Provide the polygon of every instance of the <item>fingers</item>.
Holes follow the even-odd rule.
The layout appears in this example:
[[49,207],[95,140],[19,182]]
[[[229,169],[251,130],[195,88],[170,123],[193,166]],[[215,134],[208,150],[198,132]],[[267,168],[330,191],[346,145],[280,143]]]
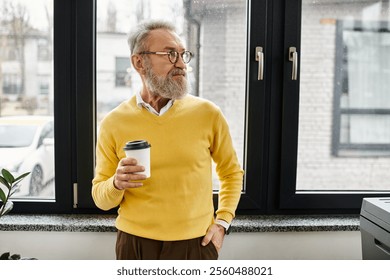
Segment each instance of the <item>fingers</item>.
[[202,246],[205,246],[211,242],[213,243],[217,250],[219,252],[222,247],[225,234],[225,231],[223,227],[219,225],[215,224],[212,224],[209,228],[207,232],[202,241]]
[[144,184],[139,180],[145,180],[146,176],[142,174],[137,173],[142,172],[146,169],[142,166],[137,165],[137,161],[132,158],[123,158],[118,164],[114,178],[114,186],[118,189],[123,189],[140,187]]
[[211,240],[214,233],[209,230],[208,230],[206,235],[204,237],[201,244],[203,245],[201,246],[205,246],[208,245]]

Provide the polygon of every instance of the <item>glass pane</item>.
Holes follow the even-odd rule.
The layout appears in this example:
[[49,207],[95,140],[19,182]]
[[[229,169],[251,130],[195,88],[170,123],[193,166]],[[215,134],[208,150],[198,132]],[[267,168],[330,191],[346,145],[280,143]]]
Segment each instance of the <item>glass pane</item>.
[[[364,27],[364,22],[362,22],[362,27],[354,26],[349,27],[347,24],[352,24],[345,20],[343,29],[341,29],[343,42],[342,46],[346,49],[343,60],[347,61],[347,67],[343,70],[346,72],[344,75],[348,82],[348,91],[346,92],[347,100],[347,104],[343,104],[343,108],[383,108],[390,109],[390,99],[388,96],[388,90],[390,86],[390,30],[386,30],[379,26],[367,28]],[[351,28],[359,28],[355,31],[349,29]]]
[[365,144],[369,145],[372,144],[386,144],[390,143],[390,115],[364,115],[361,114],[357,115],[341,115],[341,121],[344,125],[342,131],[346,132],[340,139],[340,143]]
[[300,113],[297,179],[297,190],[343,191],[348,190],[361,191],[365,190],[376,191],[390,190],[390,133],[390,97],[388,90],[390,83],[390,55],[389,7],[388,1],[331,1],[327,0],[317,1],[302,0],[301,72],[300,77]]
[[[185,41],[188,49],[192,51],[195,55],[188,66],[189,75],[192,86],[192,94],[211,100],[221,108],[229,123],[235,148],[242,165],[244,154],[245,103],[246,45],[246,1],[208,1],[182,0],[162,1],[156,0],[140,1],[132,1],[128,0],[120,1],[97,0],[97,112],[98,118],[97,127],[101,120],[107,113],[121,102],[130,98],[141,88],[141,81],[137,73],[130,65],[129,58],[130,54],[127,43],[127,34],[136,23],[144,19],[161,19],[170,20],[175,19],[175,24],[179,34]],[[218,189],[218,181],[215,176],[214,188]]]
[[27,172],[32,173],[20,183],[19,191],[14,194],[13,198],[30,200],[39,199],[54,199],[54,134],[53,109],[53,0],[0,0],[0,136],[0,169],[5,168],[15,175]]

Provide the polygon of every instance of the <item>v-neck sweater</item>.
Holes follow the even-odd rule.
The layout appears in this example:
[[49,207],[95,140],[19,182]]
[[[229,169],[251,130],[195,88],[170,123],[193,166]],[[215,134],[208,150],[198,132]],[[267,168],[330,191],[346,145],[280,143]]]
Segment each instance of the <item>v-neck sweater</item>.
[[[220,109],[211,102],[198,97],[188,95],[182,99],[176,100],[171,108],[161,116],[154,115],[144,108],[137,106],[135,96],[122,103],[103,119],[100,126],[96,148],[96,167],[93,181],[92,194],[95,204],[104,211],[119,206],[116,226],[119,230],[141,237],[164,241],[185,240],[205,235],[209,226],[213,223],[215,218],[230,222],[234,218],[242,187],[243,171],[239,164],[236,153],[233,147],[228,125]],[[114,187],[113,180],[118,163],[125,155],[123,148],[127,141],[146,139],[151,145],[151,177],[143,181],[143,187],[119,190]],[[215,162],[220,184],[218,210],[214,213],[213,199],[212,161]]]

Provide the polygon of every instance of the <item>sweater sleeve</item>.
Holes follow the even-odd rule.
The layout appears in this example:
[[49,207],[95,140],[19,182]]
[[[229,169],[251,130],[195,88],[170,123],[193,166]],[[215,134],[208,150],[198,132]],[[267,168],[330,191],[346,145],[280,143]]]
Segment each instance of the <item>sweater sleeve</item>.
[[96,147],[96,161],[95,176],[92,182],[92,196],[96,206],[103,210],[108,210],[119,205],[122,200],[125,191],[116,189],[113,184],[114,176],[119,160],[115,148],[115,143],[113,138],[106,128],[108,125],[102,122],[100,129]]
[[214,128],[215,133],[211,149],[212,157],[216,165],[216,171],[220,180],[219,201],[218,208],[216,212],[217,219],[225,220],[226,222],[230,223],[235,216],[235,211],[237,207],[241,194],[244,172],[240,166],[232,141],[227,122],[220,110],[216,120]]

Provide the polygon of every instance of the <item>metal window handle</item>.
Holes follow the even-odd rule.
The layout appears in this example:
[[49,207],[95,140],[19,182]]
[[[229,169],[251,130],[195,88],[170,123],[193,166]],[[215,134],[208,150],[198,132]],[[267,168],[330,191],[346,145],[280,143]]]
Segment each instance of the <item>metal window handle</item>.
[[289,60],[292,61],[292,80],[297,80],[298,70],[298,54],[295,47],[290,47],[289,50]]
[[255,60],[258,61],[258,80],[263,80],[264,70],[264,57],[263,48],[261,47],[256,47],[255,52]]

